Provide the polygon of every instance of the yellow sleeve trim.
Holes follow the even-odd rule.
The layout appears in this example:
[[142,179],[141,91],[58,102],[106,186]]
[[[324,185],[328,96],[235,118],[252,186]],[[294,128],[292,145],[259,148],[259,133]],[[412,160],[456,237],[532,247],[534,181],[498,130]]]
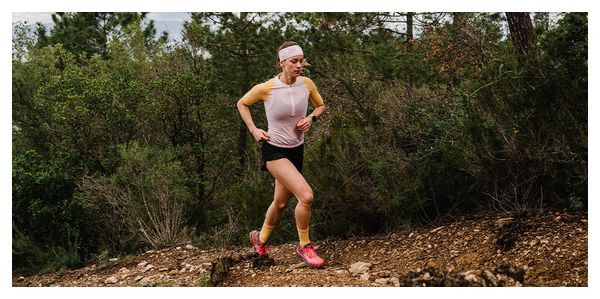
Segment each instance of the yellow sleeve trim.
[[323,106],[324,104],[323,100],[317,89],[315,84],[314,83],[310,78],[306,77],[301,77],[303,80],[309,91],[309,97],[311,101],[315,108],[316,107]]
[[247,107],[256,103],[260,100],[266,100],[271,94],[273,83],[272,79],[268,81],[257,85],[256,85],[242,97],[242,101]]

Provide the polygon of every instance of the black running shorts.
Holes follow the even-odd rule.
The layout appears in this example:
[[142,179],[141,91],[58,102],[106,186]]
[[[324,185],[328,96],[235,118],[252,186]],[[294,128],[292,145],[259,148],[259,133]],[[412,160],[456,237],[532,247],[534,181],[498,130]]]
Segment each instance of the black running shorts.
[[268,171],[266,167],[266,162],[283,158],[287,158],[297,169],[301,174],[302,170],[303,163],[304,143],[298,146],[293,148],[287,148],[279,147],[272,145],[265,141],[262,141],[262,152],[261,150],[262,163],[261,170]]

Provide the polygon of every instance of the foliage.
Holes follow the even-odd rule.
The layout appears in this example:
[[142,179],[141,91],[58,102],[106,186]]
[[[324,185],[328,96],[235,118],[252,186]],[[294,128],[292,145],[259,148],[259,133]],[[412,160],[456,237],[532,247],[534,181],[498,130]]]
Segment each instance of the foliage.
[[80,193],[75,196],[88,213],[89,220],[102,227],[102,231],[106,232],[114,247],[120,250],[136,248],[136,245],[141,244],[156,248],[160,248],[180,242],[184,236],[185,230],[184,205],[191,200],[191,195],[185,187],[183,170],[179,162],[173,161],[173,153],[168,150],[160,151],[142,147],[135,143],[120,146],[120,164],[115,174],[107,177],[84,177],[80,185]]
[[210,278],[210,274],[207,272],[203,272],[201,276],[197,282],[197,287],[205,287],[209,286]]
[[30,150],[14,156],[12,180],[13,184],[12,202],[13,266],[18,271],[29,272],[45,268],[55,270],[62,267],[71,267],[80,265],[81,244],[86,242],[82,239],[85,235],[82,224],[84,220],[81,216],[81,207],[71,202],[73,178],[63,171],[61,165],[50,164],[34,151]]
[[[80,12],[72,13],[58,12],[51,15],[54,25],[48,37],[45,27],[39,23],[36,33],[37,37],[37,45],[40,47],[56,44],[62,44],[64,48],[78,56],[82,54],[89,56],[99,53],[102,57],[107,58],[109,54],[107,47],[111,39],[118,38],[122,33],[125,28],[134,23],[139,23],[146,17],[147,13],[141,13],[119,12],[115,13],[109,12]],[[153,21],[151,19],[143,30],[144,37],[146,45],[152,43],[156,32]]]
[[[525,209],[542,205],[546,202],[551,205],[565,206],[569,197],[575,195],[587,199],[587,102],[581,99],[587,99],[587,36],[586,16],[579,14],[570,14],[560,21],[559,27],[538,37],[538,56],[524,64],[517,63],[513,57],[504,56],[493,62],[483,74],[485,80],[491,81],[470,95],[480,109],[480,117],[490,124],[490,130],[472,136],[473,141],[489,156],[476,158],[482,161],[479,175],[488,178],[487,192],[506,209]],[[563,47],[560,43],[546,43],[547,38],[558,38],[577,46],[567,46],[574,51],[564,56],[546,54]],[[580,34],[566,34],[565,27],[569,27]],[[559,56],[568,59],[570,63],[561,63]]]

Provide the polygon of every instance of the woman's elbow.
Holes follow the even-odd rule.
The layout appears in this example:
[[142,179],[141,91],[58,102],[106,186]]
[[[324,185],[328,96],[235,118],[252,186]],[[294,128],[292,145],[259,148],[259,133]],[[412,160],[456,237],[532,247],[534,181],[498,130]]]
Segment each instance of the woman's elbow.
[[239,111],[242,107],[247,107],[244,103],[242,99],[241,99],[237,101],[236,106]]

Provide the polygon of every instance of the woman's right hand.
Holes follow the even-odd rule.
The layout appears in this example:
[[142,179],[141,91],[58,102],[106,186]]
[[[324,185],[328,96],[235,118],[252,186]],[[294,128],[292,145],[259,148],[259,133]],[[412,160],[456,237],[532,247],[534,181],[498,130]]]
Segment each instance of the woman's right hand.
[[261,129],[256,128],[256,129],[252,131],[252,133],[254,137],[257,142],[270,140],[269,139],[269,136],[267,132]]

